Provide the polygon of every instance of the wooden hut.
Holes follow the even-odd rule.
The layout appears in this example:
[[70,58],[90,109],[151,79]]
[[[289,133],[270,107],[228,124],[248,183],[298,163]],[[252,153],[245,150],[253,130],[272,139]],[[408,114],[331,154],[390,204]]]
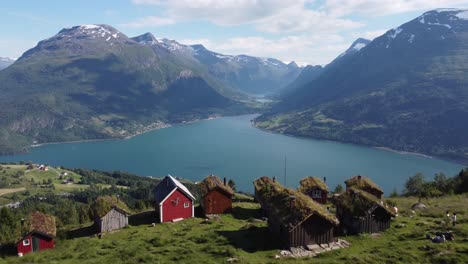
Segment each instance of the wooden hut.
[[279,237],[283,245],[288,248],[316,244],[328,243],[334,241],[334,229],[339,223],[338,219],[319,204],[302,193],[289,189],[283,187],[278,183],[267,177],[262,177],[254,181],[255,192],[255,196],[268,218],[268,223],[269,229]]
[[168,175],[157,185],[154,191],[155,193],[155,208],[161,222],[176,221],[188,218],[194,217],[194,204],[195,198],[188,189],[188,188],[181,183],[176,179],[170,175]]
[[373,195],[379,199],[382,199],[383,193],[384,193],[382,189],[376,184],[371,180],[369,178],[360,175],[352,177],[351,178],[345,181],[346,186],[346,190],[348,190],[352,187],[363,190]]
[[223,182],[217,176],[211,175],[203,180],[199,185],[200,189],[201,199],[201,206],[205,214],[205,215],[214,214],[220,214],[232,211],[232,197],[234,193],[230,186],[226,185],[226,177]]
[[31,252],[35,252],[47,249],[51,249],[54,248],[54,239],[56,235],[56,228],[55,217],[47,215],[37,211],[29,215],[27,219],[26,219],[22,228],[26,233],[22,238],[17,244],[17,251],[19,256],[23,256],[23,255]]
[[396,215],[392,206],[388,205],[370,193],[354,187],[350,187],[346,192],[335,199],[336,211],[337,216],[342,226],[344,232],[349,234],[370,233],[382,232],[390,227],[391,218]]
[[314,200],[320,203],[325,204],[327,203],[328,188],[324,181],[317,177],[310,177],[312,176],[301,179],[300,184],[298,191],[303,193],[307,195],[313,199]]
[[100,196],[92,206],[93,208],[95,225],[98,233],[109,232],[120,229],[124,227],[128,226],[128,221],[129,211],[130,211],[125,203],[121,201],[118,197],[114,196]]

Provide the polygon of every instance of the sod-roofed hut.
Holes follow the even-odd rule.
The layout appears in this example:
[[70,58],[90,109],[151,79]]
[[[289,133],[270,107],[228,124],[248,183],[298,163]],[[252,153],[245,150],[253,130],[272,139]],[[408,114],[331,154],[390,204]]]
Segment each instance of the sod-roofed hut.
[[234,193],[230,186],[226,185],[226,177],[223,182],[217,176],[211,175],[203,180],[199,185],[201,197],[201,206],[205,214],[205,215],[214,214],[220,214],[232,211],[232,197]]
[[117,197],[115,196],[101,196],[97,198],[95,203],[93,203],[92,208],[94,215],[94,220],[96,228],[98,233],[109,232],[120,229],[124,227],[128,226],[128,216],[130,215],[130,211],[126,204]]
[[373,195],[379,199],[382,199],[383,193],[384,193],[382,189],[376,184],[373,181],[366,177],[359,175],[357,176],[352,177],[345,181],[346,186],[346,190],[347,190],[352,187],[363,190]]
[[391,218],[396,216],[396,214],[392,206],[385,203],[370,193],[354,187],[350,187],[346,192],[335,199],[336,213],[344,231],[349,234],[370,233],[374,233],[384,231],[390,227]]
[[21,256],[28,253],[33,252],[54,248],[54,239],[56,235],[56,226],[55,217],[36,211],[34,212],[26,218],[24,223],[22,229],[26,233],[21,240],[17,243],[17,247],[18,255]]
[[323,204],[327,203],[328,188],[324,181],[323,182],[320,178],[316,177],[309,176],[300,180],[300,185],[298,189],[298,191],[303,193],[307,195],[316,201]]
[[268,225],[270,230],[279,236],[284,246],[289,247],[305,246],[311,244],[317,244],[328,243],[334,241],[334,237],[333,233],[334,229],[339,223],[338,219],[319,204],[302,193],[286,188],[268,177],[262,177],[254,181],[255,196],[268,218]]

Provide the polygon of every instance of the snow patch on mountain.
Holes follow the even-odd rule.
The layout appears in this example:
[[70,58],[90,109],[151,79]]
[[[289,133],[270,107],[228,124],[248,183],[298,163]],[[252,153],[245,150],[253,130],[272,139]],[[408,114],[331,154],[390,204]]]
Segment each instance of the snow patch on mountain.
[[388,37],[390,39],[395,39],[403,30],[403,29],[399,27],[391,30],[393,32],[389,34]]
[[414,34],[411,34],[408,40],[409,43],[413,43],[415,36]]
[[365,47],[366,45],[363,43],[358,43],[352,48],[358,51]]
[[457,18],[464,20],[468,20],[468,11],[462,11],[464,12],[460,12],[454,16],[458,17]]

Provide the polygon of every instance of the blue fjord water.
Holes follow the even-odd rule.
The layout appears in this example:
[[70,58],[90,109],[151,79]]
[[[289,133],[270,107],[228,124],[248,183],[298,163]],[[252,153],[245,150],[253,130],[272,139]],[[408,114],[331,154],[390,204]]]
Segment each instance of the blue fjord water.
[[327,141],[299,138],[266,132],[252,127],[250,121],[254,115],[244,115],[190,123],[153,131],[125,140],[114,140],[43,145],[32,149],[29,154],[10,156],[0,156],[0,161],[30,161],[74,168],[88,168],[104,170],[122,170],[145,176],[154,176],[159,177],[169,174],[199,181],[211,173],[234,180],[241,191],[253,192],[252,181],[261,176],[275,176],[284,184],[285,155],[287,157],[286,168],[286,186],[297,188],[300,179],[305,176],[313,176],[326,177],[328,186],[332,189],[339,183],[344,186],[343,181],[348,177],[360,174],[370,177],[389,194],[395,188],[401,192],[406,179],[418,172],[422,172],[428,179],[432,179],[435,173],[442,172],[451,177],[463,169],[463,165],[438,159],[409,154],[402,154],[373,148]]

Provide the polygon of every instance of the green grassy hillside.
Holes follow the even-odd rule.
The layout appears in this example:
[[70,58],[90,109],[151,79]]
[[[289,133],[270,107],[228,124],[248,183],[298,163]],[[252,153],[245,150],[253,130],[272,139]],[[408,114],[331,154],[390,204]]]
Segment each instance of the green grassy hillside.
[[[312,263],[386,263],[468,263],[468,241],[466,237],[468,233],[468,210],[466,206],[468,195],[439,198],[423,201],[428,205],[428,209],[411,213],[410,205],[417,202],[417,198],[394,198],[400,209],[400,216],[393,221],[390,229],[381,234],[341,237],[352,243],[351,247],[322,254],[312,260],[307,258],[297,259],[274,259],[281,249],[275,237],[269,233],[265,223],[257,218],[261,215],[258,203],[244,201],[235,203],[233,213],[220,216],[219,220],[206,221],[202,218],[196,218],[174,223],[157,224],[153,227],[147,224],[129,227],[111,234],[104,235],[101,239],[94,235],[58,240],[55,249],[27,255],[22,258],[13,256],[0,259],[0,263],[170,263],[227,263],[228,259],[235,258],[237,263]],[[425,234],[453,230],[456,240],[438,244],[425,239]],[[446,209],[459,215],[459,224],[452,228],[443,221]]]

